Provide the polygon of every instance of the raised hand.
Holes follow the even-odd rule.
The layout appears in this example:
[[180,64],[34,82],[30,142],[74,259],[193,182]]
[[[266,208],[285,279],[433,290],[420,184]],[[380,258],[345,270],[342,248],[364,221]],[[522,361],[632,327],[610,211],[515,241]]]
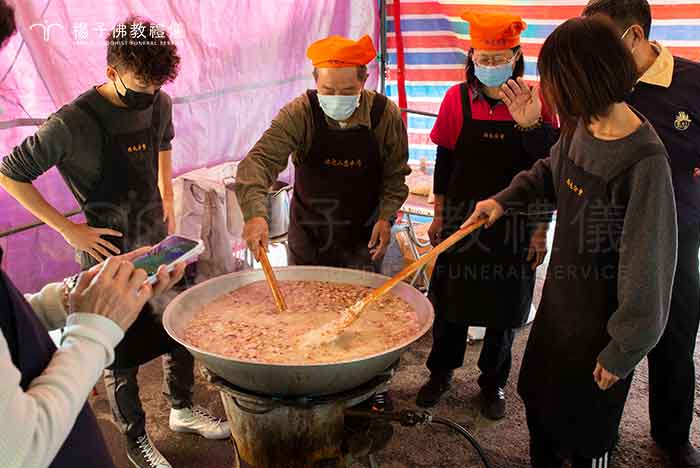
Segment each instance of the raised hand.
[[501,86],[499,96],[508,108],[512,117],[519,126],[526,128],[536,125],[541,117],[542,111],[542,104],[537,87],[530,88],[523,78],[519,77],[516,81],[510,80]]

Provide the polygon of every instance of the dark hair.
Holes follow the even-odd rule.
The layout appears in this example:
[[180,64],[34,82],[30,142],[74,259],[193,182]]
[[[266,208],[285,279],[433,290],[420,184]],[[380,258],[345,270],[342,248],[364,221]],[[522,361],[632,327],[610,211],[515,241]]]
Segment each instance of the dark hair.
[[618,35],[609,19],[601,16],[595,16],[588,18],[572,18],[561,25],[545,40],[540,53],[538,63],[542,91],[548,105],[559,113],[564,134],[570,136],[575,131],[577,123],[581,119],[588,125],[594,118],[606,115],[613,104],[623,102],[635,85],[638,75],[633,57]]
[[[365,64],[361,66],[357,66],[357,76],[358,80],[363,81],[368,78],[369,74],[368,73],[368,68]],[[314,67],[313,73],[314,79],[318,81],[318,69]]]
[[[131,16],[122,23],[118,24],[108,37],[107,63],[118,70],[127,70],[133,72],[135,77],[147,83],[159,86],[175,80],[179,72],[180,59],[175,44],[171,42],[167,32],[147,19]],[[132,34],[133,28],[143,28],[140,33],[146,37],[133,38]],[[126,27],[126,37],[122,34]]]
[[9,39],[16,31],[16,26],[14,14],[14,9],[4,0],[0,0],[0,48],[4,46]]
[[[468,52],[468,56],[465,69],[467,83],[471,86],[479,82],[475,75],[473,56],[474,50],[472,47]],[[525,65],[524,54],[520,54],[520,56],[516,62],[511,79],[515,79],[524,75]],[[521,46],[517,46],[511,49],[515,55],[521,50]]]
[[634,25],[638,25],[642,27],[646,38],[650,37],[652,18],[650,6],[647,0],[591,0],[585,8],[583,12],[583,16],[592,16],[598,14],[602,14],[610,17],[620,30],[624,31]]

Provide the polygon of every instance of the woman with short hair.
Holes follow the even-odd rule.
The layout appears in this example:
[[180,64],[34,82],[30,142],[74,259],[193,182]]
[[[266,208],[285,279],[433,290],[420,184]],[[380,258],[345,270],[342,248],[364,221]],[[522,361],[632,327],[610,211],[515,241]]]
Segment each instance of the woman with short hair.
[[559,113],[564,133],[548,158],[537,162],[529,171],[519,174],[505,190],[478,205],[466,225],[486,216],[491,227],[508,207],[543,195],[557,200],[557,227],[542,300],[526,348],[519,379],[519,392],[525,404],[530,435],[532,465],[536,468],[562,468],[565,458],[572,460],[574,468],[611,467],[610,452],[614,447],[634,368],[657,343],[665,327],[669,309],[676,258],[677,243],[674,195],[666,150],[648,120],[624,102],[637,80],[637,72],[632,56],[608,20],[601,18],[574,18],[557,28],[543,45],[538,65],[544,96]]

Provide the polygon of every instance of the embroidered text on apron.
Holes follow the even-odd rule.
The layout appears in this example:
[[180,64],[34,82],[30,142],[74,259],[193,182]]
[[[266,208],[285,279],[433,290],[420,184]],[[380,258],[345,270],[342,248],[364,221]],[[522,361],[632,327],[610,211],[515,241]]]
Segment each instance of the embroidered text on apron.
[[[105,137],[102,154],[102,174],[100,182],[81,204],[89,226],[114,229],[123,233],[122,238],[108,236],[104,237],[125,253],[146,245],[155,245],[167,236],[167,227],[163,219],[163,208],[158,186],[158,169],[160,113],[159,99],[155,100],[153,107],[153,118],[150,127],[129,133],[116,135],[109,133],[108,128],[87,100],[79,100],[74,103],[93,118],[99,125]],[[178,344],[167,335],[162,325],[162,317],[155,312],[151,304],[147,304],[115,351],[115,361],[111,368],[131,368],[145,363],[167,352]],[[97,262],[83,251],[81,257],[81,268],[88,269]]]
[[[529,315],[535,276],[526,260],[531,230],[523,217],[515,216],[506,219],[486,230],[481,229],[438,257],[430,287],[430,296],[436,306],[436,312],[451,322],[498,328],[516,328],[522,326]],[[512,121],[476,120],[472,118],[471,101],[467,83],[462,83],[461,90],[464,121],[454,154],[454,169],[449,183],[444,212],[443,239],[454,233],[472,212],[476,203],[493,195],[508,186],[517,173],[531,167],[532,162],[522,148],[522,136]]]
[[369,255],[367,247],[373,227],[377,219],[382,182],[383,167],[379,145],[373,133],[386,107],[386,98],[379,94],[375,96],[371,112],[371,129],[364,126],[345,129],[333,129],[329,127],[319,103],[316,91],[311,90],[307,92],[314,117],[314,136],[310,151],[305,160],[295,168],[295,181],[289,230],[289,246],[296,264],[346,267],[350,266],[348,258],[360,252],[369,260]]
[[606,391],[600,390],[592,377],[598,356],[611,340],[606,328],[609,319],[617,308],[617,286],[619,255],[619,243],[626,207],[613,206],[604,180],[583,170],[563,155],[558,184],[557,219],[554,243],[541,303],[530,335],[521,369],[518,389],[526,405],[528,413],[547,423],[551,430],[550,436],[560,449],[574,451],[574,456],[597,458],[613,448],[632,376],[625,378]]

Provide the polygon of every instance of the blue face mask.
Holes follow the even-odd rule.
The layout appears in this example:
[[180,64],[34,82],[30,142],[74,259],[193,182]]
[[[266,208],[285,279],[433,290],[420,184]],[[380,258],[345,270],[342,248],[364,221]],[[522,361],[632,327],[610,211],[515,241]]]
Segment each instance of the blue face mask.
[[318,94],[319,104],[325,114],[332,119],[338,121],[344,121],[350,118],[359,105],[360,95],[324,95]]
[[496,66],[484,66],[474,63],[474,69],[476,78],[484,85],[491,88],[499,87],[510,79],[513,74],[513,68],[511,62],[505,64]]

